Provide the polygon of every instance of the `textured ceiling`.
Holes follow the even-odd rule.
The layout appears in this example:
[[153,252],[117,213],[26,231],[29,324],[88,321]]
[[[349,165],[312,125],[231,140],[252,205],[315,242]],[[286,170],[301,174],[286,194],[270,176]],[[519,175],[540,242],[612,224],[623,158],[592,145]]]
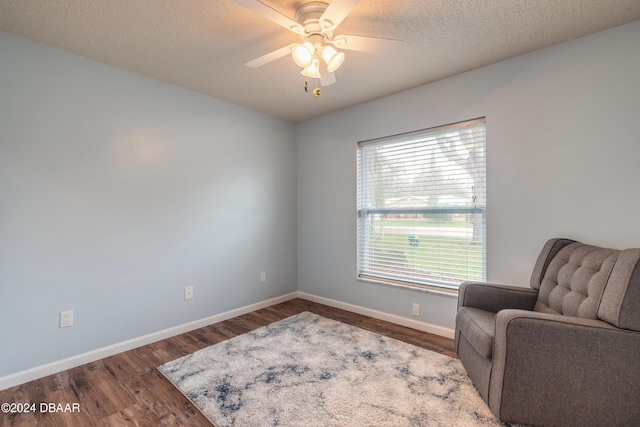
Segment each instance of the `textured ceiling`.
[[[323,89],[322,97],[317,99],[304,91],[304,78],[289,56],[255,69],[244,66],[246,62],[299,40],[299,36],[228,0],[0,0],[0,30],[125,69],[295,122],[301,121],[467,71],[531,51],[640,19],[640,0],[361,0],[334,33],[398,39],[403,41],[402,47],[385,55],[347,51],[344,63],[336,72],[337,82]],[[268,5],[293,19],[302,0],[262,0]]]

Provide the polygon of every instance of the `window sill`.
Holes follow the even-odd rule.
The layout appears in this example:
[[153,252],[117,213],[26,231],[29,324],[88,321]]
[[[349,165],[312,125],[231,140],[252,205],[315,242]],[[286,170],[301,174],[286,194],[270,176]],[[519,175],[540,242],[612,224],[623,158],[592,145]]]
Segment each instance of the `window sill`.
[[395,280],[378,277],[365,275],[361,275],[356,278],[360,281],[379,284],[401,288],[430,293],[445,296],[457,298],[458,294],[458,290],[456,289],[447,288],[434,285],[420,284],[417,283],[413,284],[407,282],[395,281]]

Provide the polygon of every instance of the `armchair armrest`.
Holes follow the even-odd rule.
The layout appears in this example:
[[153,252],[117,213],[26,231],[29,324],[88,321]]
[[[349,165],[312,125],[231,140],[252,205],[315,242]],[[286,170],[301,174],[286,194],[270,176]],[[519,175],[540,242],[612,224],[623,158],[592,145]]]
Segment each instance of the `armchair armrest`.
[[637,397],[640,393],[640,366],[637,362],[637,354],[640,347],[640,332],[619,329],[603,321],[518,310],[503,310],[497,314],[493,354],[493,364],[489,387],[489,406],[503,420],[518,423],[524,420],[535,425],[630,425],[640,420],[640,407],[637,403]]
[[478,282],[463,282],[459,288],[458,305],[458,309],[462,307],[472,307],[496,313],[501,310],[506,309],[512,309],[533,310],[538,296],[538,291],[530,288],[519,287],[488,283]]

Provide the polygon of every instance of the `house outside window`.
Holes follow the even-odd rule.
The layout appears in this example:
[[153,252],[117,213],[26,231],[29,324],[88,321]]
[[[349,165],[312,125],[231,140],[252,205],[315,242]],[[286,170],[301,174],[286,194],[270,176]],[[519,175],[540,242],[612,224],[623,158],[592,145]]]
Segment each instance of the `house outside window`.
[[433,289],[443,292],[455,293],[462,282],[469,280],[486,281],[486,143],[485,118],[467,121],[380,139],[359,142],[357,150],[357,273],[359,279],[405,286]]

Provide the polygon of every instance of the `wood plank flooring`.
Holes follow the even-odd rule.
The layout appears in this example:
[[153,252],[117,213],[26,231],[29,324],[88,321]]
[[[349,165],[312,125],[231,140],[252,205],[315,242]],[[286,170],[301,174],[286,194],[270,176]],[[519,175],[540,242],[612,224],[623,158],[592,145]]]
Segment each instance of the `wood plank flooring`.
[[[401,326],[301,299],[295,299],[135,349],[8,389],[0,391],[0,403],[36,403],[38,407],[35,413],[0,414],[0,426],[178,426],[212,426],[210,422],[166,379],[155,368],[169,361],[230,338],[301,312],[308,311],[406,342],[433,351],[455,357],[452,340]],[[40,403],[67,404],[79,404],[80,412],[40,412]]]

